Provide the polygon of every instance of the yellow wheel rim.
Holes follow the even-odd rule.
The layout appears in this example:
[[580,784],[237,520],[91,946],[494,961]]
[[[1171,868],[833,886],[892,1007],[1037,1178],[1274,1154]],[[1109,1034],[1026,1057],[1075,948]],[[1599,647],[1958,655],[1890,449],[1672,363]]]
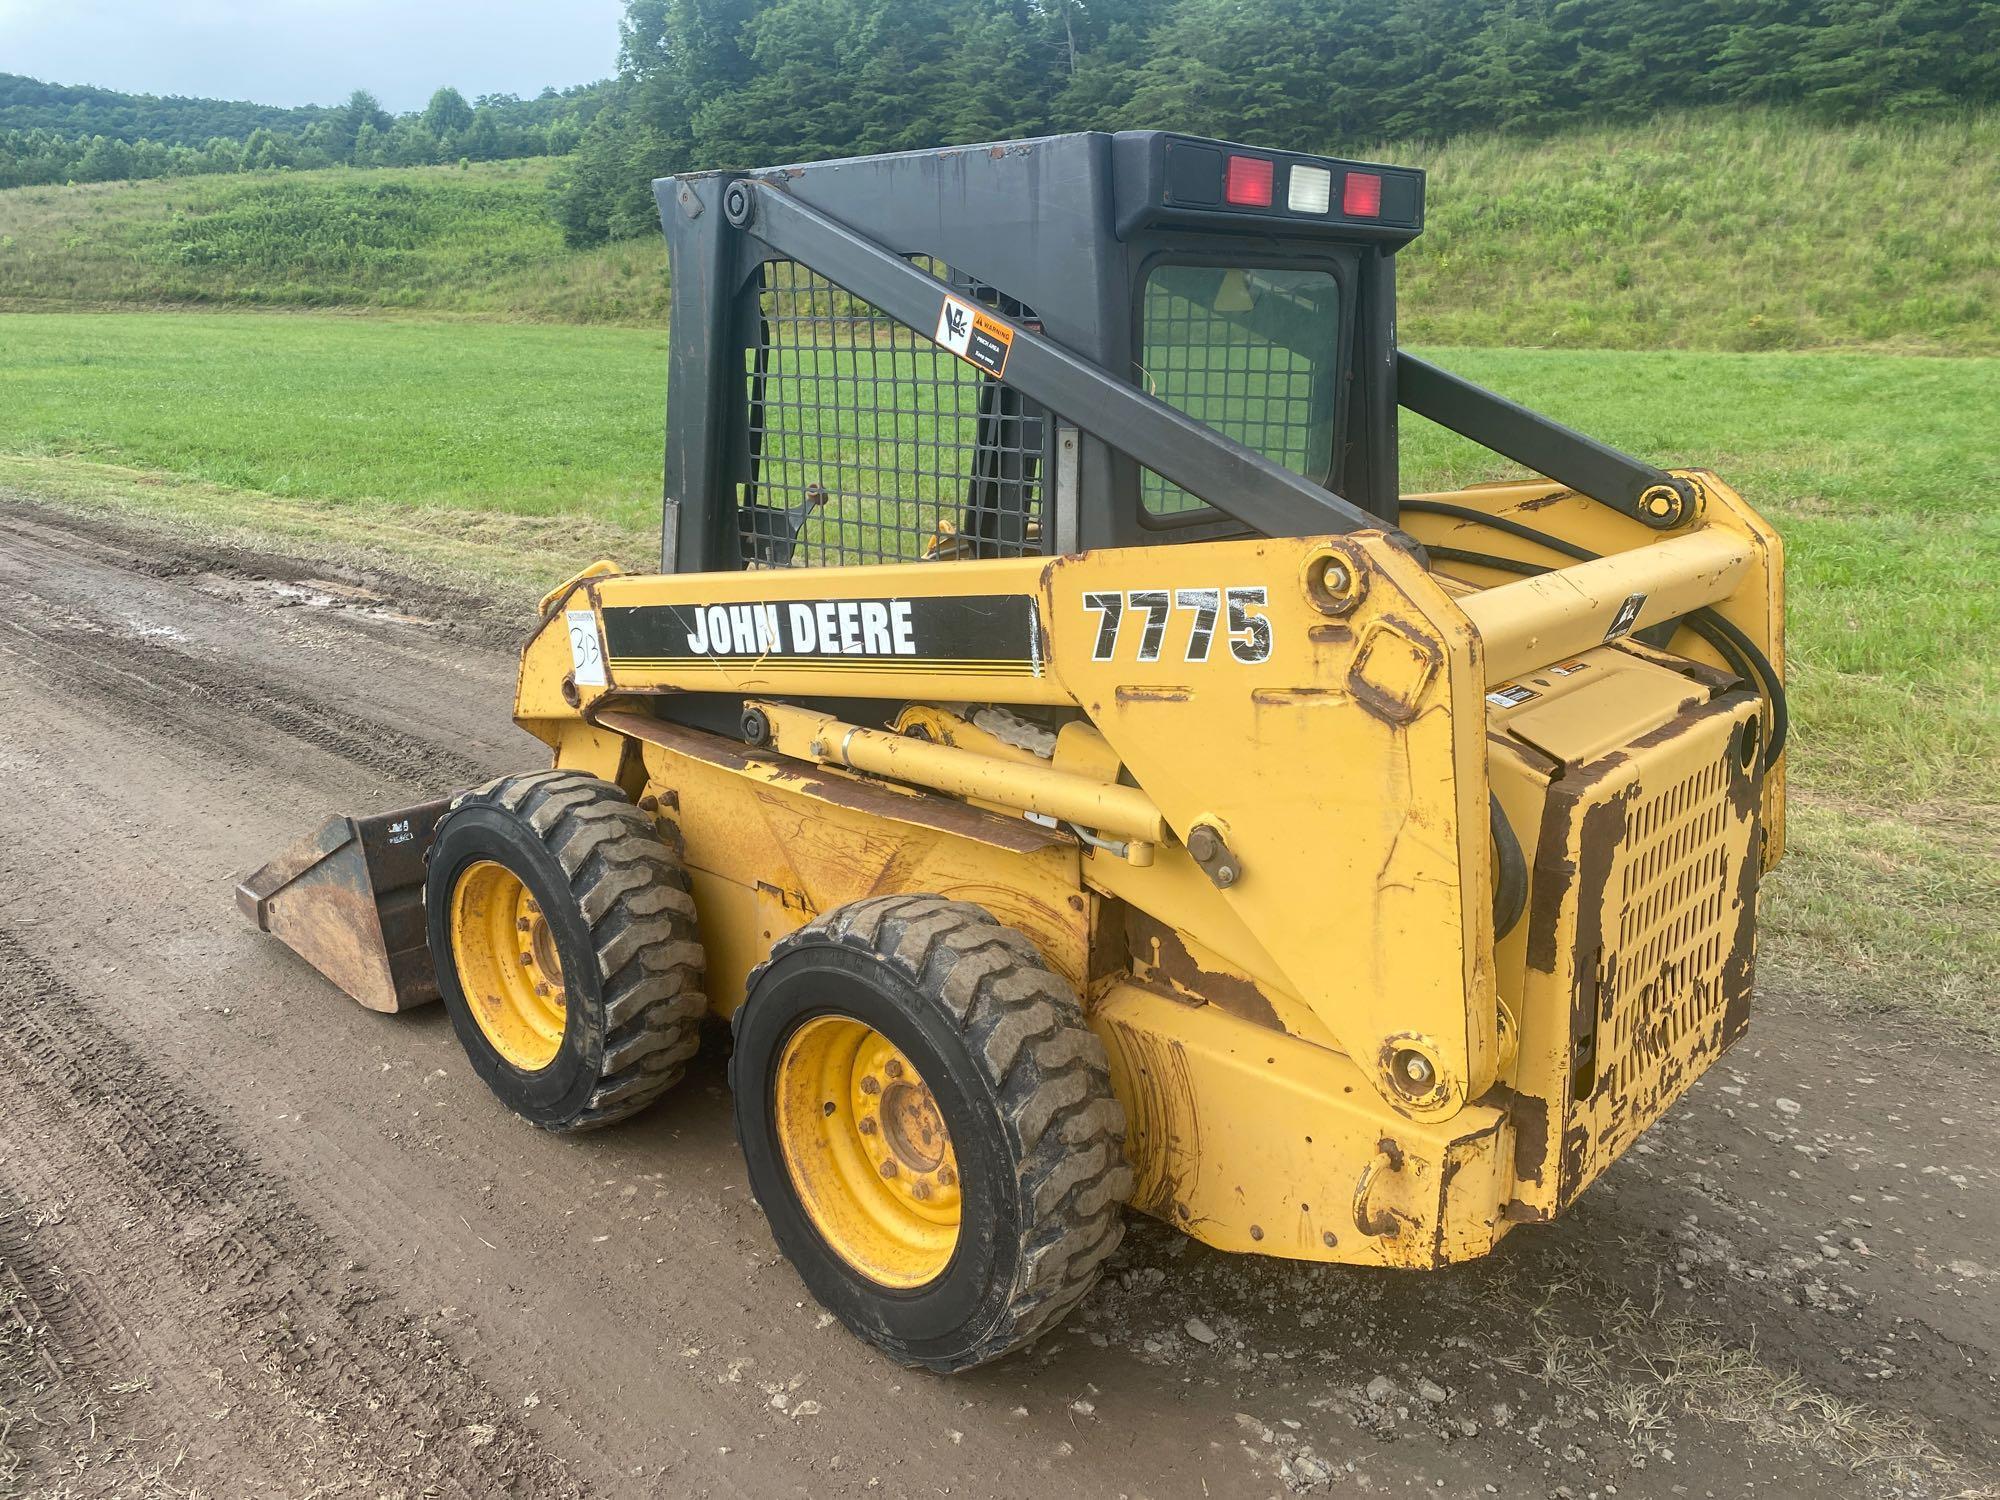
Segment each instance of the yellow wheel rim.
[[552,931],[540,907],[519,877],[500,863],[480,860],[461,873],[453,890],[450,925],[453,961],[463,994],[480,1029],[498,1053],[513,1067],[532,1072],[548,1066],[560,1048],[566,1024],[566,998],[563,972]]
[[962,1188],[952,1142],[932,1092],[913,1065],[890,1040],[858,1019],[824,1015],[809,1021],[791,1036],[780,1059],[775,1091],[775,1132],[794,1187],[818,1233],[854,1270],[885,1286],[910,1289],[931,1282],[948,1267],[959,1239]]

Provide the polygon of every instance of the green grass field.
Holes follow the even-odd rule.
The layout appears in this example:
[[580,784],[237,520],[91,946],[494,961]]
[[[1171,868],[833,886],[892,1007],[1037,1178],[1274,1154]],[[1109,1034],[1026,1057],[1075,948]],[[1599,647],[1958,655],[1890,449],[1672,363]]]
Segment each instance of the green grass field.
[[[1789,546],[1791,676],[1795,715],[1793,849],[1770,916],[1769,962],[1835,1001],[1919,1003],[2000,1040],[2000,666],[1990,644],[2000,629],[2000,451],[1990,427],[2000,403],[2000,359],[1905,356],[1502,351],[1446,347],[1429,351],[1447,365],[1635,453],[1716,468],[1780,525]],[[418,563],[529,588],[599,554],[643,567],[655,549],[666,341],[657,330],[268,315],[20,314],[0,318],[0,487],[330,554]],[[1414,420],[1405,429],[1405,488],[1441,487],[1503,472],[1492,459]]]
[[[1402,335],[1413,344],[1746,351],[1860,346],[1907,351],[2000,353],[2000,245],[1991,228],[2000,194],[2000,111],[1917,124],[1824,125],[1760,111],[1725,111],[1565,133],[1545,140],[1499,135],[1434,144],[1386,144],[1360,152],[1429,170],[1427,231],[1400,257]],[[544,205],[548,160],[453,167],[268,174],[0,191],[0,308],[183,306],[416,310],[504,320],[659,325],[666,313],[665,250],[654,235],[586,252],[566,251]]]

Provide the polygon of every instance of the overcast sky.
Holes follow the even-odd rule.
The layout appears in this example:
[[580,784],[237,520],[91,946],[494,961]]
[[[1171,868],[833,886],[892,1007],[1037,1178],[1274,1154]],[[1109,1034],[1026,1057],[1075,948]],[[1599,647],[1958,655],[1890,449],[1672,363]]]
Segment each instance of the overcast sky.
[[0,0],[0,70],[67,84],[90,84],[131,92],[219,97],[285,105],[337,103],[356,87],[369,88],[394,112],[420,108],[438,85],[449,83],[468,96],[506,91],[530,97],[545,85],[561,87],[606,77],[616,69],[620,0]]

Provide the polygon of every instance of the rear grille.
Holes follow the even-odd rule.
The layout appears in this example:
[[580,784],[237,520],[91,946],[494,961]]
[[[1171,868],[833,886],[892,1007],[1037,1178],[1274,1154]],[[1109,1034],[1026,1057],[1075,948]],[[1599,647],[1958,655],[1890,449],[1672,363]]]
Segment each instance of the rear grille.
[[1743,727],[1755,713],[1755,699],[1734,694],[1688,713],[1674,732],[1625,749],[1600,774],[1557,783],[1550,796],[1549,859],[1538,855],[1537,880],[1573,881],[1576,929],[1567,936],[1549,929],[1550,975],[1570,999],[1571,1049],[1558,1204],[1567,1202],[1634,1142],[1735,1038],[1747,1020],[1756,898],[1757,776],[1735,754]]
[[1633,807],[1627,819],[1627,849],[1621,874],[1616,944],[1600,968],[1600,1001],[1610,1021],[1610,1057],[1625,1060],[1619,1072],[1645,1069],[1676,1049],[1692,1031],[1719,1017],[1723,991],[1715,981],[1732,932],[1728,791],[1731,766],[1726,754]]

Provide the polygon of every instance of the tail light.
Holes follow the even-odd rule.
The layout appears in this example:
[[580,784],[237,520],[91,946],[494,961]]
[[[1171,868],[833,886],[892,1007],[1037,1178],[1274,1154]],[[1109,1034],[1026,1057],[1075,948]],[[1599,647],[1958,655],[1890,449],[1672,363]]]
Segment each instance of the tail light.
[[1342,214],[1352,217],[1380,217],[1383,180],[1379,174],[1349,171],[1345,178],[1342,201]]
[[1275,164],[1271,159],[1244,155],[1230,155],[1227,161],[1225,185],[1225,200],[1228,204],[1247,207],[1269,207],[1273,204]]

